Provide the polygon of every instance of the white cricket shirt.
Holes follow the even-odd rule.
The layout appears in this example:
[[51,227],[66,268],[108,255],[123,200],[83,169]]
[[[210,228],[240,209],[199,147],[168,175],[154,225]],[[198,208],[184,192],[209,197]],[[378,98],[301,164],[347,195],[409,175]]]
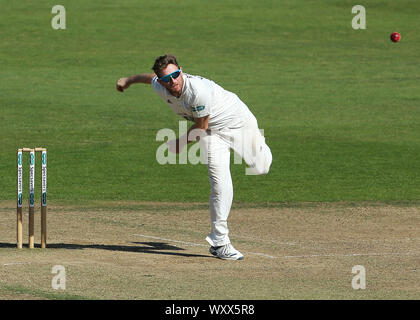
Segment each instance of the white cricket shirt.
[[242,127],[246,120],[254,116],[245,104],[241,101],[237,95],[224,89],[214,82],[200,76],[196,76],[183,73],[184,84],[182,90],[181,96],[178,98],[170,94],[158,81],[157,75],[153,78],[152,85],[157,94],[172,108],[174,112],[188,120],[194,121],[194,118],[201,118],[210,115],[209,121],[208,125],[210,129],[235,128]]

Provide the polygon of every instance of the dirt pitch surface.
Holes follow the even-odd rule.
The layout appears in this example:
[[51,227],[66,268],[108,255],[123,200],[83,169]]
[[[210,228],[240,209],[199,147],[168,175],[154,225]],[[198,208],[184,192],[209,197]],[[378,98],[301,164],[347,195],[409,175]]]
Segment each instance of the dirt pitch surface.
[[[235,203],[229,218],[232,244],[246,256],[244,261],[222,261],[208,254],[208,246],[204,239],[209,230],[208,204],[113,202],[70,205],[49,205],[48,210],[48,249],[40,249],[40,209],[36,208],[35,240],[38,247],[29,251],[27,247],[27,213],[24,214],[24,249],[16,250],[16,215],[15,202],[0,202],[0,299],[253,299],[420,299],[420,204],[391,205],[374,203],[280,204],[259,207]],[[64,266],[66,274],[66,290],[52,289],[52,268],[56,265]],[[352,286],[353,273],[352,268],[357,265],[364,266],[366,273],[366,289],[354,290]]]

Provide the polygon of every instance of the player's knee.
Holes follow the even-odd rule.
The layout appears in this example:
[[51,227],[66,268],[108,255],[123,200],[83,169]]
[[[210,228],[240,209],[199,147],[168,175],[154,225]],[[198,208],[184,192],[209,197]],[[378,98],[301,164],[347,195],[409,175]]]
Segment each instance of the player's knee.
[[261,166],[261,169],[259,174],[264,175],[264,174],[268,174],[269,171],[272,163],[272,156],[271,151],[267,146],[266,154],[265,154],[263,166]]
[[266,165],[264,166],[260,167],[262,168],[255,167],[254,170],[257,175],[263,175],[268,174],[268,173],[270,169],[270,165]]
[[271,159],[265,159],[265,161],[256,165],[256,166],[252,168],[254,173],[254,174],[259,175],[263,175],[268,174],[268,173],[270,169],[271,163]]
[[266,165],[268,166],[264,166],[264,168],[261,174],[264,175],[264,174],[268,174],[270,169],[270,165]]
[[268,174],[269,171],[271,166],[272,160],[272,155],[270,150],[267,145],[266,148],[265,153],[261,153],[252,166],[252,170],[253,174],[258,175],[263,175]]

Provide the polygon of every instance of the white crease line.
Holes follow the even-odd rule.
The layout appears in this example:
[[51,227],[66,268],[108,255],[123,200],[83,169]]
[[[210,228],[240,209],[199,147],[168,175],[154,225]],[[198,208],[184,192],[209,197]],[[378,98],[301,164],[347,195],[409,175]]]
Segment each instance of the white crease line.
[[3,264],[3,266],[18,265],[31,264],[31,262],[10,262],[12,263],[7,263]]
[[342,257],[363,256],[378,256],[399,255],[419,255],[420,253],[413,252],[415,253],[370,253],[362,254],[364,253],[358,254],[359,253],[349,254],[321,254],[303,255],[289,256],[285,256],[283,257],[287,259],[290,258],[302,258],[323,257]]
[[262,256],[273,259],[277,259],[278,257],[273,256],[266,254],[262,253],[258,253],[246,251],[242,251],[245,253],[249,254]]
[[[146,235],[138,234],[133,234],[134,236],[138,236],[148,238],[165,241],[178,243],[186,245],[197,246],[204,247],[208,247],[208,245],[198,244],[190,242],[176,240],[159,237]],[[262,253],[248,252],[242,251],[245,253],[249,254],[262,256],[274,259],[278,258],[277,257]]]
[[[420,255],[420,252],[414,252],[410,253],[364,253],[342,254],[317,254],[305,255],[285,256],[281,257],[285,259],[298,258],[305,258],[328,257],[345,257],[368,256],[378,256],[401,255]],[[170,239],[159,237],[147,235],[137,234],[132,235],[137,236],[148,238],[165,241],[178,243],[186,245],[205,247],[207,247],[207,245],[200,244],[189,242]],[[274,259],[278,259],[279,257],[268,255],[269,254],[250,252],[245,252],[243,253],[262,256]]]

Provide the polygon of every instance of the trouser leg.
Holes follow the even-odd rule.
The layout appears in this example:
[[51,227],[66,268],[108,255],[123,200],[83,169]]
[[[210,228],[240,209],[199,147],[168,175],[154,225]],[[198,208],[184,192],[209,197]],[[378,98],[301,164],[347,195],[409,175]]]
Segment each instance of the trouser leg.
[[256,121],[250,121],[245,127],[232,132],[231,140],[233,141],[232,147],[243,159],[249,167],[246,174],[251,174],[260,175],[268,173],[272,162],[272,153],[259,129]]
[[233,197],[233,188],[230,170],[230,149],[229,144],[217,135],[208,135],[202,139],[204,139],[204,144],[207,151],[207,162],[210,186],[210,206],[211,232],[205,239],[213,246],[221,246],[230,243],[227,221],[231,208]]

